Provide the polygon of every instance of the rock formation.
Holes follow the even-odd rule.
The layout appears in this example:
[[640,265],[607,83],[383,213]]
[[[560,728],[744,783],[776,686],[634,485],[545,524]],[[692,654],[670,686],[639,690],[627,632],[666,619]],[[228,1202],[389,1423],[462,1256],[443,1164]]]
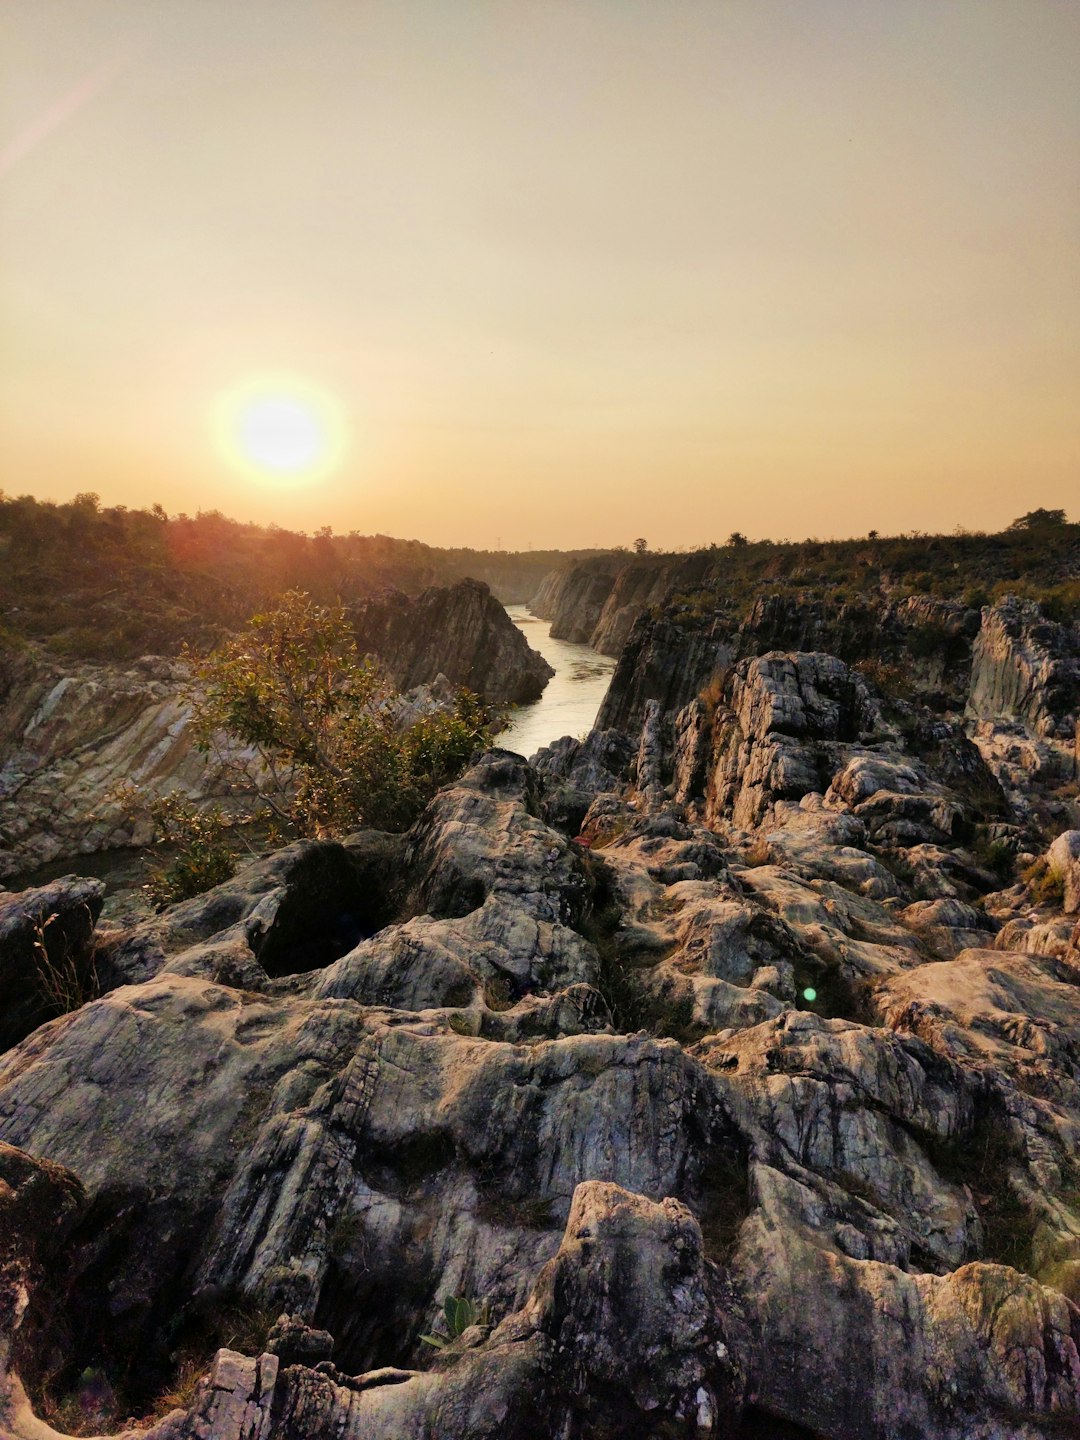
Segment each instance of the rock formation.
[[[149,842],[152,833],[144,806],[133,812],[120,795],[121,787],[134,786],[147,798],[178,791],[192,799],[246,804],[228,765],[195,749],[188,726],[190,707],[183,696],[188,675],[182,662],[148,655],[127,669],[88,663],[65,665],[29,650],[7,660],[0,684],[0,880],[60,859]],[[498,702],[537,699],[552,672],[480,581],[463,581],[451,587],[429,589],[414,599],[393,591],[355,608],[359,645],[377,654],[401,689],[429,686],[441,675],[455,687],[465,685]]]
[[360,650],[377,656],[401,691],[431,682],[441,673],[455,686],[464,686],[497,702],[524,703],[537,699],[554,670],[529,644],[484,583],[466,579],[448,588],[431,587],[415,598],[392,590],[358,603],[349,610]]
[[[435,798],[409,834],[304,843],[255,861],[229,883],[134,927],[96,926],[97,997],[8,1040],[0,1071],[0,1429],[21,1440],[71,1432],[73,1418],[157,1440],[482,1440],[674,1440],[1048,1440],[1080,1432],[1080,947],[1076,793],[1052,766],[1015,775],[995,762],[1002,726],[1059,748],[1077,699],[1068,666],[1028,667],[1024,685],[994,685],[994,614],[907,600],[878,615],[829,607],[800,616],[763,600],[750,621],[651,619],[625,723],[548,746],[534,765],[495,749]],[[687,694],[685,636],[728,657]],[[28,982],[17,924],[0,959],[16,988]],[[890,691],[886,666],[911,648],[910,683]],[[43,903],[24,895],[3,901],[18,916]]]

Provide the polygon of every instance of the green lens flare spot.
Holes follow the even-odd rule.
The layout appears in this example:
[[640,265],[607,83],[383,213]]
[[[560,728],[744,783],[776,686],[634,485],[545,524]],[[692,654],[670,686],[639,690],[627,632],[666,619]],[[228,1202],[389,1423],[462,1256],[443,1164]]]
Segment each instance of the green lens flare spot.
[[804,1000],[811,1003],[817,999],[817,991],[811,987],[806,987],[802,992]]

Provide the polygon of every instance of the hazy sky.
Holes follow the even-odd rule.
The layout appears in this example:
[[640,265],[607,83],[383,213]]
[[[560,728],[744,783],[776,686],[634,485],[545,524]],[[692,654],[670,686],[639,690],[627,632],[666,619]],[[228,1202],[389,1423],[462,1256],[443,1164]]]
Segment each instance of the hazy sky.
[[[628,542],[640,533],[659,547],[722,540],[732,529],[774,538],[1002,524],[1038,504],[1080,512],[1080,11],[1077,0],[292,0],[0,0],[0,487],[61,499],[92,488],[108,503],[163,503],[170,512],[217,508],[241,518],[504,547]],[[343,426],[334,472],[284,480],[232,465],[217,435],[222,398],[264,376],[328,398]]]

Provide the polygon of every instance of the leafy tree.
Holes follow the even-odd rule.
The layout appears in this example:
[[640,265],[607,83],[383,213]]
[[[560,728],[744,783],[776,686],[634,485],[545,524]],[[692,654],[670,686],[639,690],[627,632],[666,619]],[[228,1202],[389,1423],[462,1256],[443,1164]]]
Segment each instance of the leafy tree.
[[1066,513],[1064,509],[1057,509],[1037,508],[1019,517],[1010,523],[1008,531],[1040,529],[1066,525]]
[[646,537],[639,537],[633,541],[633,548],[635,553],[640,555],[646,553],[648,549],[648,543]]
[[739,548],[748,546],[748,540],[743,532],[735,531],[730,534],[727,544],[730,546]]
[[[319,605],[302,591],[289,591],[272,610],[254,616],[245,629],[208,657],[192,656],[194,728],[197,743],[257,785],[261,798],[278,819],[301,836],[345,833],[360,826],[397,830],[408,826],[439,787],[449,782],[467,765],[474,752],[490,742],[495,716],[477,696],[461,690],[450,707],[409,720],[403,703],[370,657],[360,655],[344,609]],[[233,744],[221,747],[222,734]]]

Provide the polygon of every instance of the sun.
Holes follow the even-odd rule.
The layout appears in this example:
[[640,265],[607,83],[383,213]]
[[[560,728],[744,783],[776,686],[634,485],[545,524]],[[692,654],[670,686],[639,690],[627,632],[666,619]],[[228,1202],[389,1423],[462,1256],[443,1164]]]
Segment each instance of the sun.
[[254,478],[287,481],[316,479],[338,467],[346,438],[340,407],[332,398],[307,382],[290,376],[245,381],[222,398],[218,408],[217,423],[219,446],[232,464]]

